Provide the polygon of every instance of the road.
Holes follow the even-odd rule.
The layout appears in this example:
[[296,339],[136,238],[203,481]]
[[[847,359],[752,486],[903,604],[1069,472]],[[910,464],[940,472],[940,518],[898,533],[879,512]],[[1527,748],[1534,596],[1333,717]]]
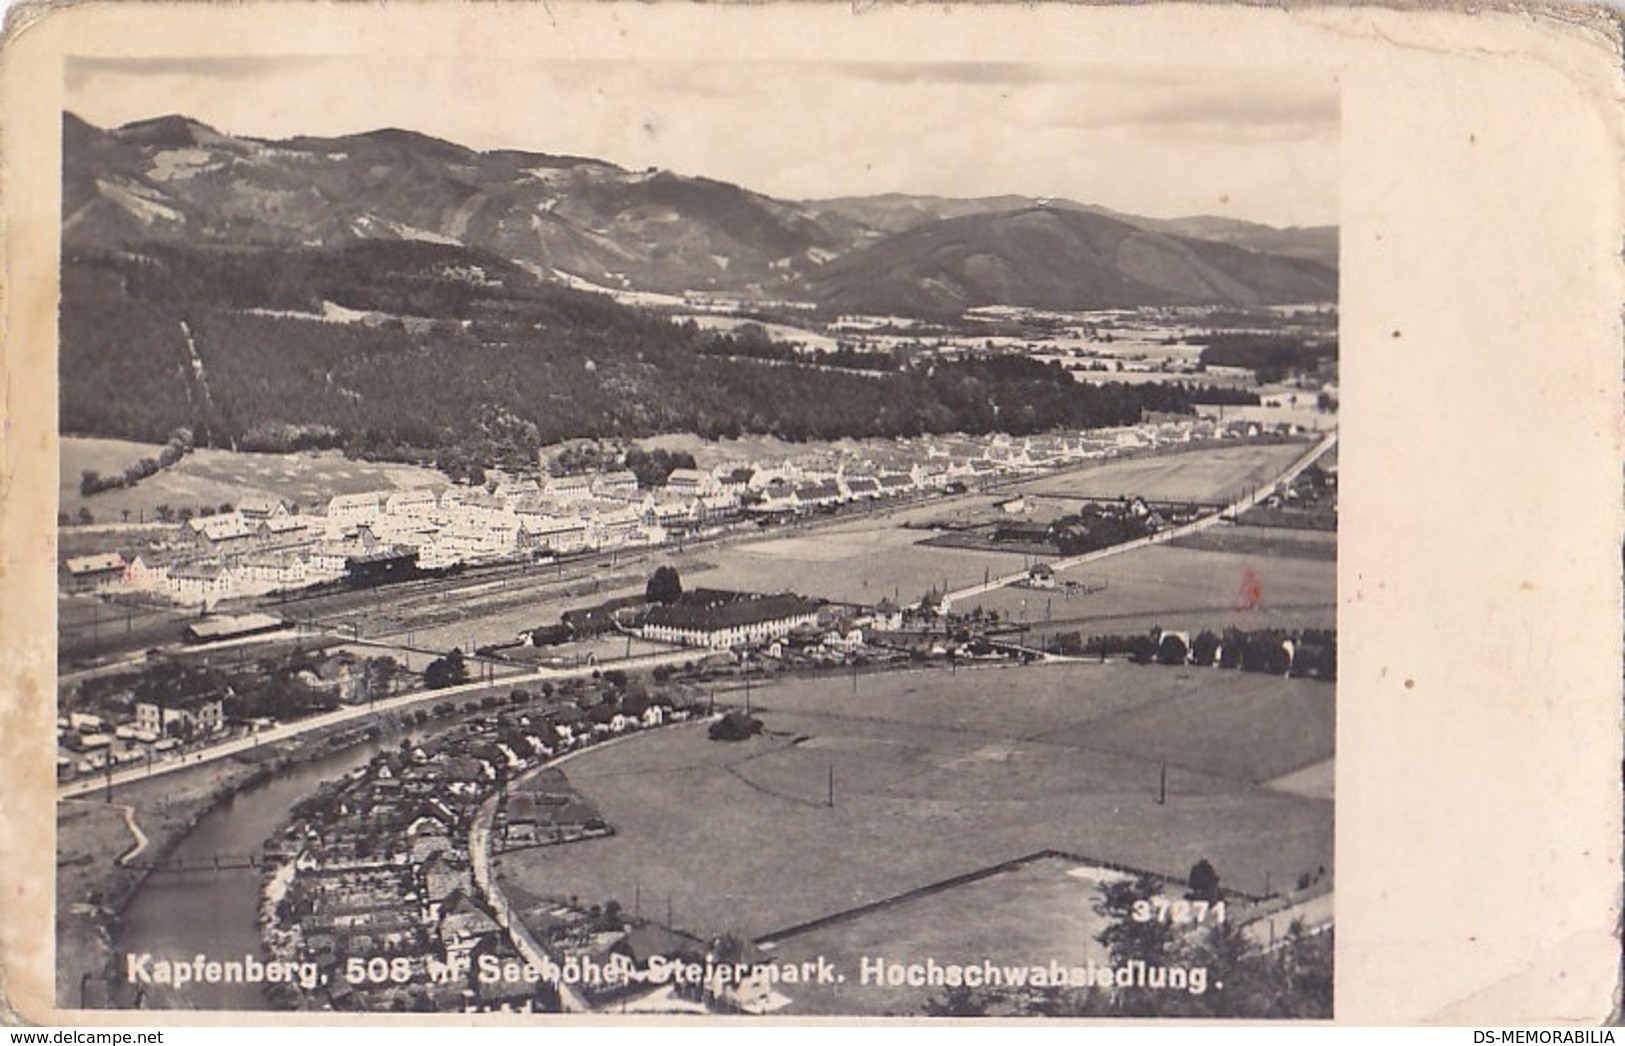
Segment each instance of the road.
[[[538,971],[557,966],[557,962],[536,939],[512,905],[492,872],[491,836],[497,804],[504,793],[514,789],[525,780],[545,770],[566,764],[585,751],[596,751],[628,740],[638,735],[629,734],[600,742],[587,748],[573,750],[532,768],[491,795],[479,807],[471,824],[468,844],[472,879],[476,887],[484,896],[497,921],[507,932],[511,942],[524,960]],[[557,986],[563,1013],[592,1013],[592,1008],[574,988],[561,982]],[[710,721],[702,718],[684,725],[692,726]]]
[[376,714],[442,702],[465,695],[576,677],[585,677],[609,667],[624,670],[650,669],[662,665],[674,666],[705,656],[709,651],[693,648],[683,648],[657,654],[643,655],[604,664],[564,668],[546,668],[492,682],[480,681],[435,690],[419,691],[363,705],[342,708],[224,742],[171,761],[149,764],[133,764],[121,770],[78,778],[57,787],[60,800],[141,781],[231,757],[259,746],[287,740],[312,731],[363,720]]
[[[1069,558],[1049,561],[1050,567],[1058,572],[1099,561],[1126,552],[1156,544],[1160,544],[1222,524],[1226,516],[1236,514],[1267,499],[1278,484],[1290,481],[1332,448],[1338,439],[1335,429],[1284,471],[1267,483],[1259,485],[1254,492],[1231,503],[1222,510],[1189,523],[1128,542]],[[943,599],[942,610],[946,613],[955,601],[978,596],[1011,585],[1028,577],[1028,571],[1022,570],[975,585],[948,593]]]
[[1304,931],[1310,935],[1318,934],[1331,926],[1334,918],[1334,893],[1327,892],[1250,922],[1243,927],[1244,931],[1257,947],[1267,951],[1279,948],[1288,941],[1292,923],[1301,921]]

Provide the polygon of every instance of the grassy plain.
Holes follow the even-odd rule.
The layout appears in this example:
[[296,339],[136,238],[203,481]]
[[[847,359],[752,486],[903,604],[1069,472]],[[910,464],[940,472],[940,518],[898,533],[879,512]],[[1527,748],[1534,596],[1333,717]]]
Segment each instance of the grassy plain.
[[[1147,631],[1154,626],[1173,630],[1335,627],[1336,617],[1336,563],[1328,559],[1220,552],[1154,544],[1058,574],[1061,580],[1106,587],[1085,595],[1049,590],[1009,587],[953,604],[956,611],[969,612],[979,605],[1014,623],[1025,621],[1033,638],[1058,631],[1079,631],[1085,634],[1129,634]],[[1249,608],[1244,589],[1256,583],[1261,600]]]
[[[1333,687],[1322,683],[1245,676],[1222,671],[1114,664],[898,672],[858,678],[791,679],[753,692],[751,705],[770,733],[736,745],[709,741],[701,728],[667,729],[585,754],[570,763],[567,777],[618,831],[613,838],[502,856],[501,874],[532,894],[602,900],[641,897],[652,909],[670,897],[677,926],[702,933],[730,932],[755,937],[1048,848],[1183,878],[1197,858],[1212,859],[1227,887],[1257,894],[1332,861],[1332,804],[1258,787],[1255,782],[1277,771],[1329,759],[1333,748]],[[1156,802],[1161,761],[1168,761],[1168,802]],[[835,801],[828,805],[832,769]]]
[[715,568],[695,575],[689,584],[768,592],[791,589],[807,595],[845,602],[872,603],[886,596],[907,603],[916,601],[934,586],[963,587],[1022,568],[1025,561],[1021,555],[938,548],[917,544],[929,533],[901,528],[901,512],[896,516],[876,515],[856,518],[802,533],[794,533],[702,552]]
[[1011,492],[1041,495],[1096,498],[1141,497],[1156,501],[1192,500],[1204,503],[1231,500],[1249,486],[1267,483],[1309,449],[1304,442],[1224,444],[1179,452],[1149,454],[1110,460],[1099,465],[1040,478],[1015,486]]
[[107,491],[86,498],[80,494],[81,472],[87,469],[106,475],[117,474],[143,457],[157,457],[159,446],[95,438],[63,437],[60,442],[59,510],[75,515],[82,506],[89,509],[98,523],[127,522],[155,518],[155,508],[164,503],[174,509],[235,504],[249,496],[279,497],[296,502],[305,509],[325,509],[325,503],[337,494],[447,486],[446,476],[435,470],[405,464],[352,461],[332,451],[291,454],[261,454],[202,448],[134,487]]

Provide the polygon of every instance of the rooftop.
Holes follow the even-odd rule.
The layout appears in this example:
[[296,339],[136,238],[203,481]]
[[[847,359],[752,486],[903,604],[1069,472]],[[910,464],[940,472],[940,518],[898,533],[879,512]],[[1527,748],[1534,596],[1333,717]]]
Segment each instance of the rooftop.
[[650,611],[645,620],[650,625],[702,631],[715,631],[781,620],[814,613],[816,609],[812,603],[793,593],[767,595],[708,589],[697,589],[683,594],[678,603],[667,606],[657,606]]

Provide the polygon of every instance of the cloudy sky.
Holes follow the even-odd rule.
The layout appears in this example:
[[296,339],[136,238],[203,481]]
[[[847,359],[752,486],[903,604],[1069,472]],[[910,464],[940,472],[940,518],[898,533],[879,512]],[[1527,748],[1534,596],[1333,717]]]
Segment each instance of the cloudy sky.
[[1000,63],[487,61],[310,57],[215,59],[75,58],[66,67],[67,108],[103,127],[174,112],[189,115],[229,133],[259,137],[342,134],[395,125],[478,148],[513,148],[598,157],[632,168],[653,166],[726,180],[778,197],[796,199],[895,192],[972,196],[1009,193],[1064,197],[1154,217],[1215,214],[1285,225],[1337,222],[1339,86],[1327,71],[1278,67],[1076,66]]

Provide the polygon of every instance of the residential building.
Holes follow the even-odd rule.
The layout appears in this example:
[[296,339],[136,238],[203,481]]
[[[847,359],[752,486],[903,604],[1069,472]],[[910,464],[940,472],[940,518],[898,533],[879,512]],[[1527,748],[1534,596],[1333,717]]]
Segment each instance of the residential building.
[[177,564],[170,567],[166,578],[170,595],[178,601],[188,603],[210,603],[231,594],[231,578],[226,568],[222,564],[212,561],[203,561]]
[[381,504],[380,495],[376,492],[369,492],[336,496],[329,501],[326,514],[329,522],[344,525],[366,524],[375,520],[381,512]]
[[589,528],[585,521],[577,517],[547,516],[527,516],[521,518],[521,539],[528,547],[560,554],[567,554],[583,550],[588,546]]
[[590,487],[593,498],[624,501],[636,500],[639,496],[638,491],[638,481],[635,475],[626,469],[612,472],[601,473],[593,478]]
[[69,558],[64,562],[63,591],[75,593],[100,591],[124,583],[127,565],[121,554],[113,552],[96,555]]
[[549,498],[559,501],[570,502],[588,499],[593,496],[593,477],[585,475],[570,475],[568,476],[552,477],[544,484],[543,493]]
[[260,496],[252,496],[239,500],[236,511],[246,519],[255,522],[286,517],[291,514],[288,505],[279,498]]
[[207,517],[196,517],[188,521],[187,526],[195,548],[202,553],[214,555],[224,555],[243,551],[253,543],[257,531],[241,514],[233,512]]
[[159,701],[139,701],[135,705],[137,730],[161,736],[172,736],[178,733],[212,734],[223,728],[223,701],[217,697],[175,697]]
[[679,468],[673,470],[667,478],[665,486],[671,493],[694,497],[711,492],[714,485],[710,475],[697,469]]

